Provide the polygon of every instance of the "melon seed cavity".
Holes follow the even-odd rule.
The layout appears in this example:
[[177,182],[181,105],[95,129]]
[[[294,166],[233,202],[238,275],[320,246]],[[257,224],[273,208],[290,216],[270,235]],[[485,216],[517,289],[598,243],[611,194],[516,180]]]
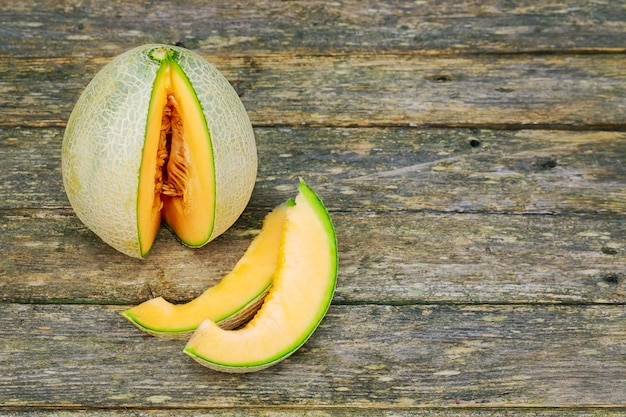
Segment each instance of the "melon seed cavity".
[[163,110],[161,128],[157,156],[157,167],[155,177],[155,201],[154,206],[160,210],[163,206],[161,195],[176,198],[181,198],[184,212],[188,213],[190,204],[189,181],[189,152],[184,139],[184,127],[178,109],[178,103],[171,93],[167,98],[167,103]]

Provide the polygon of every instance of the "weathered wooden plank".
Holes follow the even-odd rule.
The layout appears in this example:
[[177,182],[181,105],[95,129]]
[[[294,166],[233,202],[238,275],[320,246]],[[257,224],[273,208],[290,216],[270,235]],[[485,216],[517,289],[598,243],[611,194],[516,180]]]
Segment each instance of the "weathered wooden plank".
[[181,353],[183,343],[162,341],[144,335],[118,316],[119,307],[93,306],[0,304],[0,407],[131,408],[157,406],[161,409],[183,408],[278,407],[288,404],[300,407],[331,406],[372,408],[387,407],[438,407],[459,405],[489,407],[558,407],[623,406],[626,400],[626,311],[623,306],[465,306],[441,305],[401,306],[332,306],[320,328],[301,350],[285,361],[263,372],[244,375],[219,374],[201,367]]
[[421,407],[417,408],[403,408],[399,407],[389,408],[350,408],[337,405],[329,407],[273,407],[252,409],[247,407],[222,409],[167,410],[157,409],[148,410],[142,409],[133,409],[81,410],[77,411],[61,409],[50,410],[46,409],[34,410],[18,410],[4,409],[2,415],[8,417],[111,417],[128,416],[131,412],[133,417],[240,417],[244,416],[257,417],[353,417],[366,415],[370,417],[412,417],[416,416],[445,417],[548,417],[565,415],[575,417],[611,417],[624,416],[626,412],[622,407],[608,408],[580,407],[564,409],[559,407],[551,408],[480,408],[473,406],[467,408],[455,403],[454,407],[444,408]]
[[[626,132],[580,132],[535,130],[503,131],[464,129],[379,129],[257,128],[255,132],[258,144],[259,174],[250,207],[268,210],[293,196],[295,183],[300,175],[311,182],[325,199],[331,210],[395,210],[458,212],[490,212],[524,214],[583,214],[598,213],[623,215],[626,211]],[[69,204],[63,191],[61,171],[61,146],[63,131],[59,128],[0,128],[0,158],[3,168],[0,174],[0,209],[29,208],[68,208]]]
[[[288,125],[361,126],[400,125],[507,127],[609,128],[623,130],[626,111],[623,101],[626,91],[623,55],[539,55],[503,56],[495,55],[428,57],[411,55],[401,56],[372,54],[356,56],[298,56],[280,55],[250,58],[207,56],[227,77],[239,92],[254,124],[258,126]],[[107,62],[109,58],[63,58],[35,59],[28,59],[0,58],[0,90],[5,98],[0,104],[1,126],[63,126],[80,92],[97,71]]]
[[[378,1],[267,1],[261,3],[187,0],[155,2],[28,0],[0,5],[0,162],[0,416],[183,416],[445,416],[626,415],[626,149],[624,53],[626,37],[626,9],[620,2],[471,0],[426,2]],[[150,41],[184,44],[206,56],[223,71],[241,96],[256,127],[261,162],[258,182],[250,205],[238,223],[221,238],[199,251],[183,248],[163,230],[154,251],[146,261],[131,260],[107,247],[75,218],[62,191],[60,163],[62,128],[76,99],[90,78],[113,56],[133,46]],[[117,315],[123,307],[160,294],[174,301],[187,301],[223,276],[243,252],[269,209],[294,194],[298,175],[304,177],[325,199],[337,228],[340,251],[340,281],[330,313],[309,343],[288,361],[255,375],[222,375],[203,369],[181,353],[182,344],[147,338]]]
[[[373,302],[397,304],[430,302],[447,303],[624,303],[626,299],[626,225],[625,216],[526,216],[396,212],[349,211],[331,213],[338,235],[340,267],[335,302],[344,304]],[[142,262],[117,253],[85,228],[69,210],[18,211],[0,212],[0,300],[26,302],[136,303],[160,295],[177,302],[188,301],[216,282],[230,270],[252,239],[266,211],[248,210],[236,225],[223,236],[201,249],[191,249],[181,246],[168,231],[162,231],[149,257]]]
[[322,54],[368,53],[375,49],[400,53],[416,51],[423,54],[444,53],[570,51],[624,50],[626,39],[626,13],[620,2],[554,1],[539,2],[525,1],[512,2],[468,0],[463,1],[407,2],[398,0],[325,2],[321,1],[266,1],[259,3],[236,1],[221,1],[205,2],[194,0],[153,2],[146,0],[128,2],[119,0],[78,3],[55,0],[39,1],[5,2],[0,10],[3,30],[0,36],[0,54],[7,56],[53,56],[115,54],[134,45],[149,42],[179,42],[209,54],[253,55],[273,53]]

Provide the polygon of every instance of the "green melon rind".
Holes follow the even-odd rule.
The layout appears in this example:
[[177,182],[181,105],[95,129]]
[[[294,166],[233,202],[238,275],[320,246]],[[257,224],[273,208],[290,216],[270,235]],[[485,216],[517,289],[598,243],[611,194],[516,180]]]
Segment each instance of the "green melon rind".
[[[268,281],[266,285],[261,288],[257,288],[256,294],[238,306],[212,319],[216,323],[223,329],[233,329],[239,327],[250,320],[263,303],[264,299],[272,285],[271,280],[276,272],[274,270],[271,274],[264,276]],[[177,327],[160,327],[157,325],[148,325],[133,313],[133,308],[120,312],[120,314],[138,328],[143,331],[154,336],[165,339],[185,339],[189,337],[198,326]],[[294,199],[290,199],[278,206],[263,220],[263,224],[261,230],[257,235],[235,267],[244,260],[253,244],[259,245],[258,239],[263,239],[263,235],[266,233],[266,222],[269,216],[279,210],[284,210],[285,207],[291,207],[295,205]],[[172,305],[161,297],[157,297],[163,302]],[[245,260],[246,264],[251,261]]]
[[143,258],[137,228],[137,203],[139,176],[149,107],[155,78],[161,62],[151,57],[152,51],[163,47],[172,51],[171,59],[175,59],[193,86],[207,122],[213,147],[216,187],[215,225],[209,241],[220,235],[232,225],[242,212],[250,198],[256,177],[258,163],[253,131],[245,109],[234,89],[217,69],[196,53],[173,46],[154,44],[134,48],[115,58],[94,76],[79,98],[68,120],[62,147],[62,166],[64,187],[69,200],[79,219],[104,241],[117,250],[130,256]]
[[301,178],[298,189],[299,193],[313,209],[322,225],[328,238],[331,263],[328,272],[328,279],[332,281],[327,293],[327,303],[321,305],[315,320],[304,337],[294,343],[286,349],[267,359],[262,362],[244,363],[222,363],[210,360],[204,357],[193,349],[189,347],[185,347],[184,352],[190,356],[196,361],[204,366],[217,371],[231,373],[244,373],[260,371],[276,364],[287,358],[297,351],[311,336],[317,328],[326,314],[331,304],[333,295],[335,290],[338,271],[338,255],[336,235],[334,227],[329,214],[324,204],[317,194],[305,183]]
[[[217,325],[226,330],[230,330],[236,328],[250,320],[260,307],[272,284],[267,286],[247,303],[236,310],[224,315],[223,317],[216,321]],[[126,310],[119,313],[139,329],[146,333],[163,340],[188,340],[197,327],[182,328],[173,330],[171,329],[159,329],[152,327],[146,326],[131,313]]]

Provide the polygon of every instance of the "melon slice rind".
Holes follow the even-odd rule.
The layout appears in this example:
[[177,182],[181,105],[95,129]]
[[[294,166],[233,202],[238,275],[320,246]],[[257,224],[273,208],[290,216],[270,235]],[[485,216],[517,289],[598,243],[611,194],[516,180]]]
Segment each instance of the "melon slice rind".
[[326,208],[314,191],[301,180],[294,206],[288,207],[280,252],[279,265],[269,292],[263,305],[252,320],[243,328],[236,330],[224,330],[210,320],[203,321],[186,345],[184,352],[201,364],[214,370],[239,373],[257,371],[276,364],[292,354],[305,343],[319,325],[331,303],[336,284],[338,262],[335,232]]
[[274,275],[278,266],[279,253],[287,209],[292,202],[287,202],[277,207],[265,217],[261,230],[252,241],[244,254],[231,271],[217,284],[195,299],[185,304],[173,304],[160,297],[154,298],[122,312],[121,314],[140,329],[156,337],[167,339],[188,339],[196,328],[206,319],[212,320],[225,329],[233,329],[249,321],[259,308],[268,292]]

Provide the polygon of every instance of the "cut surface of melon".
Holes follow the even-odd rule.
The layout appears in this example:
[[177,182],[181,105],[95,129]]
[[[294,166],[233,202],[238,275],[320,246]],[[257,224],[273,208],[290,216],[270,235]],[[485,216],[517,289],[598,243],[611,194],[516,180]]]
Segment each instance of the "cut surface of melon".
[[193,247],[202,246],[210,238],[214,222],[215,206],[215,179],[211,141],[205,118],[192,86],[180,66],[173,60],[166,57],[159,68],[155,81],[149,110],[145,145],[142,157],[139,192],[138,223],[141,251],[144,256],[151,248],[162,219],[169,225],[180,240],[187,245]]
[[216,322],[223,328],[229,329],[245,323],[258,309],[271,284],[273,276],[278,266],[279,252],[288,205],[293,203],[287,202],[277,207],[265,217],[261,230],[253,240],[244,254],[231,271],[216,285],[208,289],[201,295],[188,303],[175,305],[160,297],[149,300],[123,312],[122,315],[142,330],[157,337],[172,339],[186,338],[206,319]]
[[301,181],[294,206],[288,207],[286,221],[282,239],[279,265],[270,290],[263,305],[254,317],[245,327],[235,330],[225,330],[209,320],[203,322],[187,343],[184,352],[203,365],[216,370],[227,372],[250,372],[266,368],[286,358],[303,345],[317,327],[328,309],[335,289],[338,263],[335,233],[329,216],[323,204],[311,188]]

